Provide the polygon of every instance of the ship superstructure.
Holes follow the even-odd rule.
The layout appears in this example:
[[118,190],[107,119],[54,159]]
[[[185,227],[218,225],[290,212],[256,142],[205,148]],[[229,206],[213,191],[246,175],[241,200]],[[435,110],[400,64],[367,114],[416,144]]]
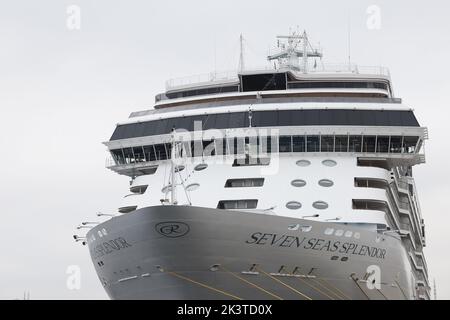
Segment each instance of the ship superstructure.
[[110,298],[186,299],[430,299],[426,262],[422,250],[425,245],[425,229],[411,167],[425,162],[424,143],[428,136],[427,129],[419,124],[411,108],[395,97],[389,72],[383,67],[364,67],[348,64],[342,66],[322,64],[322,51],[312,47],[306,33],[295,32],[287,36],[279,36],[276,51],[268,56],[270,67],[257,70],[246,70],[242,60],[238,72],[217,73],[167,81],[165,92],[157,95],[152,109],[132,113],[128,119],[117,124],[110,140],[105,143],[111,155],[106,166],[116,173],[130,177],[130,186],[115,216],[91,229],[86,238],[96,270]]

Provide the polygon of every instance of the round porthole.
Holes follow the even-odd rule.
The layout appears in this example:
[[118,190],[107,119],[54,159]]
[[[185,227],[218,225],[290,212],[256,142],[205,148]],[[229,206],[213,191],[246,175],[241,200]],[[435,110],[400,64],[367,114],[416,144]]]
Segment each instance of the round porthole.
[[193,191],[199,188],[200,184],[196,183],[191,183],[193,184],[188,184],[190,185],[186,186],[186,190],[189,191]]
[[296,179],[292,181],[291,180],[291,185],[295,187],[302,187],[306,185],[306,181],[305,181],[301,179]]
[[329,167],[333,167],[337,165],[337,162],[333,160],[329,159],[325,160],[324,161],[323,159],[322,164]]
[[286,206],[288,209],[295,210],[300,209],[302,205],[301,204],[300,202],[295,201],[291,201],[287,203]]
[[166,185],[168,186],[164,186],[161,191],[162,193],[166,193],[170,192],[172,188],[171,189],[171,185]]
[[299,160],[295,163],[299,166],[302,167],[304,167],[308,166],[312,163],[308,160]]
[[333,181],[332,181],[328,179],[322,179],[320,180],[319,180],[318,184],[323,187],[330,187],[334,185]]
[[196,165],[194,169],[196,171],[201,171],[207,168],[209,166],[205,163],[201,163],[197,165]]
[[175,172],[180,172],[184,170],[185,168],[185,166],[183,165],[179,165],[175,167]]
[[313,203],[312,206],[317,209],[321,210],[326,209],[328,208],[328,204],[326,202],[322,201],[317,201]]

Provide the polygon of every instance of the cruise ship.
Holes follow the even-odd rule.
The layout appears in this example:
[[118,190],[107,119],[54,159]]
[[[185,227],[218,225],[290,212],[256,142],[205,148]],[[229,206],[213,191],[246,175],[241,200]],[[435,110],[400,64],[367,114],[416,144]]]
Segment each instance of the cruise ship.
[[86,236],[74,235],[75,240],[87,245],[100,282],[111,299],[272,299],[331,300],[390,299],[430,299],[430,287],[423,249],[426,244],[425,230],[412,168],[425,162],[424,144],[428,137],[427,128],[420,125],[411,107],[395,96],[389,71],[383,67],[363,67],[352,64],[332,65],[323,63],[322,51],[311,43],[306,32],[295,31],[285,36],[279,36],[265,68],[245,69],[242,50],[237,71],[202,75],[166,81],[166,91],[157,95],[153,107],[148,110],[133,112],[129,118],[118,123],[110,139],[104,143],[108,150],[107,168],[130,179],[117,213],[97,213],[106,218],[103,222],[82,222],[88,230]]

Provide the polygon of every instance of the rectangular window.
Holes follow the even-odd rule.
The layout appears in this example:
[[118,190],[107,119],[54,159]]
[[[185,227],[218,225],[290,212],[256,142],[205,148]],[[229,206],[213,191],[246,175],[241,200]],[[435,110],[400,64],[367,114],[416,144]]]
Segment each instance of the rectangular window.
[[148,161],[155,161],[156,159],[156,155],[153,144],[149,146],[144,146],[144,154],[147,162]]
[[165,144],[158,144],[153,147],[155,147],[155,151],[157,159],[158,160],[164,160],[168,159],[168,152],[167,152]]
[[270,158],[263,158],[257,157],[259,158],[249,157],[244,157],[246,158],[236,159],[235,159],[232,166],[234,167],[243,166],[265,166],[270,164]]
[[123,151],[125,159],[125,163],[128,164],[134,163],[135,161],[133,153],[132,148],[124,148]]
[[338,152],[347,152],[348,148],[348,136],[335,136],[335,151]]
[[256,209],[258,200],[256,199],[244,199],[242,200],[223,200],[219,201],[217,208],[220,209]]
[[225,188],[229,188],[246,187],[259,187],[263,186],[264,182],[264,178],[247,178],[243,179],[229,179],[226,181]]
[[293,152],[304,152],[306,151],[305,136],[293,136],[292,139],[293,148]]
[[404,137],[404,143],[403,141],[404,147],[404,152],[409,153],[415,153],[415,149],[418,141],[418,137],[414,137],[410,136],[408,137]]
[[374,136],[363,136],[363,152],[372,153],[376,152],[375,151],[375,145],[376,137]]
[[307,136],[307,152],[319,152],[320,150],[319,145],[320,147],[320,141],[319,136]]
[[349,139],[349,152],[361,152],[362,148],[362,136],[350,136]]
[[333,152],[334,150],[334,136],[321,136],[321,152]]
[[281,136],[279,139],[279,151],[282,152],[292,152],[292,145],[291,136]]
[[117,149],[115,150],[111,150],[111,154],[113,157],[117,165],[125,164],[125,161],[123,156],[122,149]]
[[377,137],[377,141],[376,152],[379,153],[388,153],[389,147],[389,136],[379,136]]
[[133,150],[134,155],[136,162],[144,162],[145,160],[143,149],[142,147],[134,147]]
[[390,143],[390,153],[401,153],[402,151],[402,137],[400,136],[391,136]]

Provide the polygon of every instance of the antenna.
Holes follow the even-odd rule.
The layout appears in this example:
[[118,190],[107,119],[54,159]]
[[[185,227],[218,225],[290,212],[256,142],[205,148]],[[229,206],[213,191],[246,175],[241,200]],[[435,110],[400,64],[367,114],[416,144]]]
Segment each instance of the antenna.
[[172,131],[172,135],[171,160],[171,188],[170,186],[171,194],[171,204],[174,205],[178,204],[177,203],[176,190],[176,177],[175,173],[176,170],[174,160],[175,160],[176,152],[175,147],[176,149],[175,136],[175,129],[174,127]]
[[243,41],[243,37],[241,33],[240,36],[240,53],[238,69],[240,73],[241,72],[243,71],[245,67],[244,62],[244,52]]
[[348,16],[347,31],[348,50],[348,63],[349,71],[351,71],[351,25],[350,16]]

